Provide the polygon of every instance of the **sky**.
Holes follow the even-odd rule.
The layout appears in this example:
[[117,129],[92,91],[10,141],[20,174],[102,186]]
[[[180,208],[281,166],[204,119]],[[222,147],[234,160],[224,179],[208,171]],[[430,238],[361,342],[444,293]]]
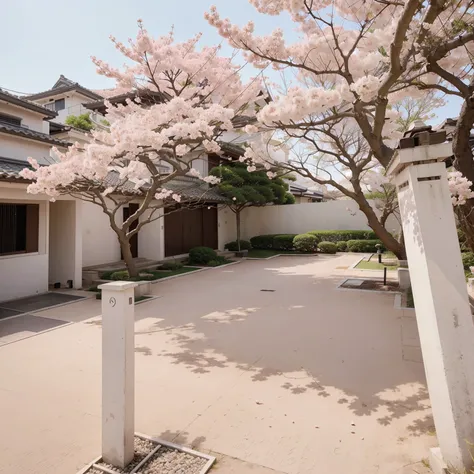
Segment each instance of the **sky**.
[[[97,74],[89,56],[95,56],[116,66],[124,64],[123,56],[117,52],[109,39],[109,34],[124,42],[130,37],[135,38],[137,30],[136,20],[141,18],[149,32],[156,36],[166,34],[174,26],[176,40],[185,40],[200,32],[203,34],[201,44],[211,45],[220,44],[222,40],[214,29],[208,25],[202,14],[214,3],[222,15],[231,19],[233,23],[243,25],[250,20],[254,20],[258,34],[267,34],[277,27],[281,27],[290,41],[297,39],[292,22],[287,15],[276,17],[260,14],[245,0],[83,0],[74,2],[70,0],[20,0],[3,2],[0,20],[0,88],[23,93],[35,93],[51,88],[61,74],[89,89],[101,89],[114,86],[112,81]],[[459,102],[451,100],[449,104],[439,111],[436,122],[458,115]],[[228,47],[224,47],[223,52],[229,52]]]

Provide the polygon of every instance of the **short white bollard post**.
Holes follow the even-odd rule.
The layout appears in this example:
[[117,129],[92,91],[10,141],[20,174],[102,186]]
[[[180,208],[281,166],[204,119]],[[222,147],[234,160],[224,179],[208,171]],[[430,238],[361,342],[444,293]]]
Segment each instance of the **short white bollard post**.
[[[451,143],[432,144],[431,138],[425,135],[417,138],[412,145],[398,151],[388,170],[397,188],[407,253],[424,365],[440,449],[432,452],[431,458],[433,472],[443,473],[443,461],[462,472],[472,466],[468,442],[474,442],[474,327],[471,314],[447,178],[446,168],[443,160],[452,154]],[[415,146],[419,143],[428,143],[422,146]]]
[[103,461],[121,469],[131,462],[134,456],[134,288],[137,283],[129,282],[114,282],[101,285],[97,287],[102,291],[102,455]]

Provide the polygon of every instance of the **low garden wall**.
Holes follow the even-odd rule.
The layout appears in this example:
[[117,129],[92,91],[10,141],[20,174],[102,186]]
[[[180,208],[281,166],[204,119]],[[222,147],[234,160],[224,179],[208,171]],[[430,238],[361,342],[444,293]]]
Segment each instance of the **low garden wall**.
[[[357,204],[350,200],[315,203],[307,203],[277,206],[255,207],[249,208],[243,211],[241,220],[242,232],[242,238],[248,240],[253,236],[269,234],[300,234],[315,230],[369,230],[365,215],[357,208]],[[219,213],[219,248],[223,250],[225,243],[236,239],[236,232],[235,215],[227,209],[221,209]],[[387,228],[391,233],[399,233],[399,225],[395,218],[391,217],[388,221]]]

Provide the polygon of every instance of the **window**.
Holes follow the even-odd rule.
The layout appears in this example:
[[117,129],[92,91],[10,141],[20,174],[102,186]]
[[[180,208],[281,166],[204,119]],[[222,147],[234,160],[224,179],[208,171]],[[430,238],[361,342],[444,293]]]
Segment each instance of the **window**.
[[65,100],[63,97],[62,99],[58,99],[54,101],[48,103],[42,105],[49,110],[56,111],[56,112],[61,110],[65,109]]
[[38,251],[39,224],[39,204],[12,204],[0,203],[0,255],[5,255],[21,253],[29,253]]
[[21,118],[16,117],[8,115],[0,114],[0,122],[2,122],[11,125],[17,126],[21,126]]
[[62,99],[55,100],[54,105],[54,109],[55,111],[59,111],[65,109],[65,100],[64,98]]

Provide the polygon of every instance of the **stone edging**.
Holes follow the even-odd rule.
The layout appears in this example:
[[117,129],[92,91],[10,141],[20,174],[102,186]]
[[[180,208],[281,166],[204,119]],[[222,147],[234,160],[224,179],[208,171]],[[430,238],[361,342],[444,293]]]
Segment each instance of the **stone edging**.
[[253,257],[245,257],[245,260],[268,260],[273,259],[279,257],[291,257],[295,256],[299,257],[303,257],[318,256],[318,253],[307,254],[303,254],[300,253],[296,254],[278,254],[268,257],[263,258]]
[[241,260],[237,261],[235,261],[222,265],[221,265],[214,267],[196,267],[199,269],[193,271],[175,275],[155,280],[149,281],[147,281],[148,283],[155,284],[176,278],[194,274],[203,271],[220,269],[228,266],[237,264],[241,263]]

